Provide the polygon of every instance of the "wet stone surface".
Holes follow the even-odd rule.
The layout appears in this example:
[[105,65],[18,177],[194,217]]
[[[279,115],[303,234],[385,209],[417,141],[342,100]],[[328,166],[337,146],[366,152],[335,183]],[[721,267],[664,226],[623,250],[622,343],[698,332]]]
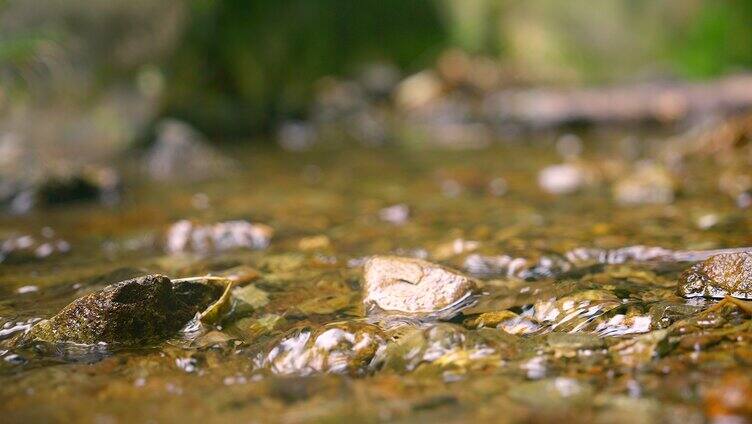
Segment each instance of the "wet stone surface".
[[274,374],[297,375],[306,375],[318,372],[325,372],[357,376],[370,373],[378,369],[379,358],[386,345],[386,337],[378,327],[365,324],[331,324],[315,330],[309,328],[295,329],[271,345],[273,346],[259,362],[262,367],[268,367]]
[[740,253],[724,254],[713,256],[691,267],[681,275],[679,289],[679,293],[685,297],[701,297],[721,298],[728,296],[743,299],[752,299],[752,251],[747,253]]
[[391,312],[425,316],[433,316],[451,318],[463,308],[473,302],[472,298],[477,291],[477,284],[470,278],[456,271],[419,259],[390,256],[376,256],[369,259],[364,266],[364,302],[368,310],[372,312],[376,308],[387,313]]
[[216,287],[198,283],[188,282],[174,283],[164,276],[150,275],[113,284],[101,290],[77,299],[53,317],[35,324],[23,338],[27,341],[41,341],[55,343],[67,342],[81,344],[109,343],[116,345],[132,345],[162,339],[174,334],[184,326],[198,313],[215,301],[220,294]]

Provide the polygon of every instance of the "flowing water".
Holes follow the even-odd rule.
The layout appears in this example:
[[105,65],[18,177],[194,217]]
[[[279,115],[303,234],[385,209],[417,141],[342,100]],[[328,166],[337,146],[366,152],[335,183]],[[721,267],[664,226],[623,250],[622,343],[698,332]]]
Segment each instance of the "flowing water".
[[[114,207],[73,204],[0,218],[0,237],[26,247],[7,252],[0,266],[0,412],[3,422],[383,422],[518,422],[522,421],[695,422],[739,418],[750,413],[752,333],[747,314],[732,306],[704,312],[716,299],[683,299],[676,294],[679,275],[689,264],[668,262],[584,263],[556,272],[542,272],[521,278],[476,270],[467,257],[506,255],[535,263],[542,257],[557,259],[576,248],[615,248],[643,245],[682,250],[752,246],[752,213],[718,188],[718,176],[725,167],[709,158],[690,158],[672,171],[678,183],[673,198],[650,204],[621,204],[612,199],[613,180],[623,173],[625,152],[650,158],[650,146],[594,136],[577,162],[596,174],[573,194],[548,194],[538,186],[538,171],[562,160],[551,143],[499,145],[480,150],[458,151],[411,149],[342,149],[292,153],[238,148],[230,153],[241,166],[213,182],[175,184],[149,182],[136,172],[126,172],[123,197]],[[218,326],[192,324],[167,341],[131,348],[46,344],[18,347],[11,340],[36,322],[49,317],[76,298],[117,281],[155,272],[174,278],[248,271],[259,271]],[[477,276],[483,288],[478,303],[447,322],[412,322],[390,327],[366,319],[362,301],[362,263],[374,253],[421,257]],[[214,252],[167,253],[165,238],[169,227],[183,218],[208,224],[238,219],[267,225],[275,231],[268,247]]]

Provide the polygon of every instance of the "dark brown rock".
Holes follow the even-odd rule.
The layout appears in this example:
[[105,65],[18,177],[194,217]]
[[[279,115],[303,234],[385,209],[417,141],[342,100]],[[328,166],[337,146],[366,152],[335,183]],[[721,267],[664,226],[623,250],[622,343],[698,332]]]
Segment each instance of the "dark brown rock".
[[25,339],[53,342],[69,342],[86,344],[107,343],[132,345],[165,338],[177,332],[191,319],[220,296],[222,290],[215,286],[192,282],[181,282],[173,284],[169,278],[159,275],[149,275],[109,285],[100,291],[81,297],[65,307],[56,315],[35,325],[26,336]]

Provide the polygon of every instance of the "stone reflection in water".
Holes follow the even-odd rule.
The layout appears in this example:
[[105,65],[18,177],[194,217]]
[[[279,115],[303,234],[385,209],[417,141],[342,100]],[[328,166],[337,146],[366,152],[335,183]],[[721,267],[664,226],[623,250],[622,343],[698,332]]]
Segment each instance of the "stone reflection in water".
[[557,299],[541,300],[536,301],[534,306],[535,312],[534,316],[537,322],[549,325],[552,330],[567,331],[575,332],[584,330],[586,327],[594,325],[595,319],[613,309],[620,307],[622,303],[619,298],[607,291],[601,290],[587,290]]

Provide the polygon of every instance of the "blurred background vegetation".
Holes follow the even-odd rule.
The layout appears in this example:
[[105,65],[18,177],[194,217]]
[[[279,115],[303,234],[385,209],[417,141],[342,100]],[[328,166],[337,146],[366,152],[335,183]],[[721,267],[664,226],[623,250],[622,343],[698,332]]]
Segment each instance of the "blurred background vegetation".
[[495,59],[515,85],[578,85],[675,78],[702,79],[747,69],[752,65],[752,0],[602,0],[536,0],[524,1],[497,0],[0,0],[0,126],[36,137],[76,140],[84,136],[97,137],[101,145],[117,145],[133,139],[160,116],[181,117],[216,138],[236,138],[271,132],[282,119],[304,116],[317,81],[327,75],[355,75],[371,62],[395,65],[404,76],[432,65],[442,52],[453,47]]

